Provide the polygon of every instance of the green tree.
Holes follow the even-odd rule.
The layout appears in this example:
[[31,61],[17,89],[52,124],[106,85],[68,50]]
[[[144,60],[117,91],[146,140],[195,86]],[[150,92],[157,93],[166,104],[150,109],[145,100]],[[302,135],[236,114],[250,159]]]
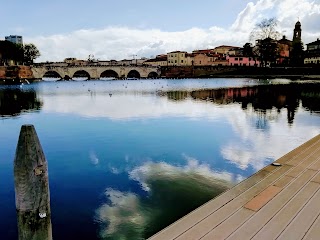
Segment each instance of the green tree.
[[0,58],[1,65],[7,65],[10,61],[14,61],[16,65],[17,64],[22,63],[24,59],[24,53],[23,46],[20,44],[15,44],[11,42],[7,41],[0,41],[0,50],[1,60]]
[[40,56],[41,55],[39,51],[35,45],[31,43],[29,44],[25,44],[24,47],[24,59],[26,64],[32,64],[34,60]]

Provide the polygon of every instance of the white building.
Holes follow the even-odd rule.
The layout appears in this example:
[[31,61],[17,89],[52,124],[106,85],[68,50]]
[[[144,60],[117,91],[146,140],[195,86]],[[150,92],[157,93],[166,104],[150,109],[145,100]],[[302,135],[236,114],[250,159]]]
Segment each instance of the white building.
[[22,36],[15,35],[11,35],[9,36],[5,36],[5,40],[8,41],[9,41],[16,44],[23,44],[23,40]]

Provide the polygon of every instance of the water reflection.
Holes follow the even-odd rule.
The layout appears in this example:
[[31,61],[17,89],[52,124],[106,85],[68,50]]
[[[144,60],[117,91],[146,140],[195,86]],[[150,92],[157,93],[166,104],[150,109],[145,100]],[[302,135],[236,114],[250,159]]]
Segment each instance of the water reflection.
[[1,89],[0,90],[0,116],[3,117],[15,116],[21,114],[21,112],[29,111],[33,111],[40,110],[43,104],[38,98],[36,92],[32,90],[25,91],[20,89],[21,88],[3,88]]
[[211,101],[216,104],[226,105],[234,103],[241,103],[242,109],[246,110],[250,104],[260,117],[257,126],[259,128],[264,126],[266,122],[264,115],[272,109],[276,108],[278,113],[283,108],[287,108],[287,114],[288,124],[293,124],[295,113],[299,107],[300,99],[303,107],[311,112],[320,113],[320,84],[316,83],[310,84],[295,84],[260,86],[235,88],[204,90],[199,90],[190,92],[184,91],[171,91],[167,92],[168,99],[177,101],[186,100],[189,96],[195,100]]
[[232,183],[232,174],[212,171],[208,165],[200,164],[197,160],[186,156],[187,162],[186,166],[174,166],[164,162],[156,163],[149,161],[135,168],[129,173],[129,177],[133,180],[138,181],[147,194],[143,197],[131,192],[123,192],[110,188],[106,190],[105,195],[108,201],[107,203],[102,205],[96,212],[96,216],[97,220],[100,224],[100,235],[101,239],[146,239],[170,224],[177,219],[185,215],[223,191],[231,187]]
[[[272,83],[248,79],[224,79],[206,80],[191,79],[187,80],[101,81],[44,82],[31,84],[15,90],[22,96],[34,96],[28,105],[41,109],[35,114],[31,111],[16,118],[2,118],[0,145],[0,173],[4,181],[0,181],[0,201],[0,232],[14,231],[16,227],[14,203],[12,167],[17,135],[21,124],[30,123],[36,126],[50,165],[50,183],[52,200],[53,224],[53,235],[58,239],[143,239],[169,224],[195,207],[202,204],[230,185],[251,175],[271,162],[319,133],[320,117],[319,84],[309,83],[302,84],[279,81]],[[1,106],[13,103],[19,106],[28,101],[21,100],[18,104],[3,95],[8,89],[4,91],[1,87]],[[17,239],[16,235],[8,234],[12,237],[5,236],[0,239]],[[94,214],[97,221],[93,221]]]

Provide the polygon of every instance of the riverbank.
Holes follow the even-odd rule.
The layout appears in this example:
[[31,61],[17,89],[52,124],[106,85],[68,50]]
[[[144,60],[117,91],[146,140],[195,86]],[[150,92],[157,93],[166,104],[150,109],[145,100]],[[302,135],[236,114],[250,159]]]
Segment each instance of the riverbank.
[[301,79],[301,80],[305,79],[320,80],[320,67],[263,67],[243,67],[221,66],[183,66],[179,67],[174,66],[170,67],[161,67],[161,76],[167,78],[229,78],[254,78],[258,79],[273,78],[285,78],[294,80]]
[[[310,67],[249,67],[241,66],[243,67],[225,66],[167,66],[161,68],[160,78],[172,79],[189,78],[243,78],[266,79],[281,78],[295,80],[320,80],[320,67],[316,66]],[[42,79],[35,79],[31,66],[0,66],[0,84],[13,84],[28,83],[41,80]]]

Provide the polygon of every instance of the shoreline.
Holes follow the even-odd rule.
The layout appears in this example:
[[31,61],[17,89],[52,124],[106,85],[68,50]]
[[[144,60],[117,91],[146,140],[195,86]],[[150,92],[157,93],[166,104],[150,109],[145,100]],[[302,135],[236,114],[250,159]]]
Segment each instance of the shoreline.
[[[320,82],[320,75],[232,75],[222,74],[220,75],[207,75],[192,77],[162,77],[150,79],[146,78],[128,79],[118,78],[120,79],[111,79],[114,80],[141,80],[141,79],[145,80],[164,79],[168,80],[175,79],[212,79],[212,80],[220,78],[227,78],[234,79],[241,78],[264,79],[286,79],[294,81],[297,80],[313,80],[317,81],[318,79]],[[30,84],[36,82],[40,82],[44,81],[45,83],[45,80],[39,79],[29,79],[25,78],[21,79],[5,78],[7,79],[0,79],[0,85],[13,85]],[[64,81],[62,82],[68,81],[72,82],[73,81],[99,81],[100,79],[77,80],[66,80],[60,79],[62,80],[50,81],[46,81],[49,82],[57,82]],[[104,81],[106,80],[102,80],[100,81]]]

